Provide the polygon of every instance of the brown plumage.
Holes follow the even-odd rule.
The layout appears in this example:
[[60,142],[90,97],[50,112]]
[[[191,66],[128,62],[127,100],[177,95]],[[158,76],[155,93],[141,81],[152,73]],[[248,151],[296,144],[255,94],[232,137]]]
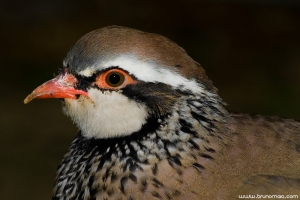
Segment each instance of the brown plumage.
[[73,119],[80,129],[80,133],[74,141],[59,167],[53,195],[53,199],[99,199],[238,199],[246,195],[300,195],[300,123],[294,120],[275,117],[254,116],[230,113],[224,108],[225,104],[200,65],[187,55],[183,49],[165,37],[124,27],[112,26],[93,31],[82,37],[69,52],[64,62],[64,70],[54,79],[40,86],[25,99],[25,104],[35,98],[62,98],[65,113]]

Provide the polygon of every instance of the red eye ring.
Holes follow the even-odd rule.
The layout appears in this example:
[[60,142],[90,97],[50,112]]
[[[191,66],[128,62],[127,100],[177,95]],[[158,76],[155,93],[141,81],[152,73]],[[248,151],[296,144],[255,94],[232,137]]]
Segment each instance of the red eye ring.
[[134,84],[136,81],[132,79],[132,77],[127,73],[120,69],[112,69],[100,74],[96,79],[96,80],[95,84],[100,88],[104,89],[108,89],[117,90],[124,87],[129,84]]

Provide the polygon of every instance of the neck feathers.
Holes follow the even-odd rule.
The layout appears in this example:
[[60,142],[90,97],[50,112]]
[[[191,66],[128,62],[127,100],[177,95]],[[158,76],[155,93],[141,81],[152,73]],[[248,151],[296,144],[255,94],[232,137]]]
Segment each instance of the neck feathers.
[[[119,189],[121,191],[120,196],[125,195],[125,188],[128,179],[135,182],[141,181],[138,174],[142,173],[152,181],[152,184],[157,184],[158,179],[154,179],[162,160],[167,160],[169,165],[180,175],[182,168],[192,166],[198,170],[205,170],[205,166],[198,162],[198,157],[213,159],[215,152],[220,148],[212,145],[211,140],[217,140],[221,141],[222,136],[219,132],[224,132],[228,114],[224,108],[222,100],[214,93],[209,96],[205,95],[201,96],[187,95],[181,96],[174,105],[172,113],[160,118],[148,118],[147,124],[143,125],[141,130],[131,135],[117,138],[103,139],[84,138],[81,134],[73,141],[69,151],[64,158],[59,168],[56,183],[54,190],[54,197],[65,196],[84,196],[84,199],[88,199],[100,192],[102,195],[107,196],[111,190]],[[151,169],[144,173],[144,169]]]

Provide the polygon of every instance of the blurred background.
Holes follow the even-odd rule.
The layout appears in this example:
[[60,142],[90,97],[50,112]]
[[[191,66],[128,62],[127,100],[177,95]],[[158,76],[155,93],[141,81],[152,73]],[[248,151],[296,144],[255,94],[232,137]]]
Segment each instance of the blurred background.
[[294,0],[185,0],[145,1],[98,0],[84,1],[67,0],[59,1],[34,0],[30,1],[14,0],[1,0],[0,5],[0,89],[1,93],[0,106],[1,110],[0,121],[0,199],[25,200],[33,200],[50,199],[57,166],[77,133],[77,129],[68,118],[62,114],[59,100],[36,100],[25,106],[22,101],[35,87],[52,78],[54,73],[62,66],[62,60],[72,45],[84,34],[95,29],[110,25],[120,25],[157,33],[170,38],[181,46],[197,61],[205,68],[208,75],[218,89],[221,97],[229,104],[227,108],[231,111],[266,115],[276,115],[300,120],[300,0]]

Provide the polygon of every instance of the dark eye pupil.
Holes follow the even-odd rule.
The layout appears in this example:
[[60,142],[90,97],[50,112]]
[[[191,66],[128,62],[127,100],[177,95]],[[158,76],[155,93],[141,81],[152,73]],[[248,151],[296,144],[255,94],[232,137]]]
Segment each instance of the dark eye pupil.
[[109,76],[109,80],[112,84],[116,84],[119,83],[120,79],[121,79],[119,75],[117,74],[112,74]]

